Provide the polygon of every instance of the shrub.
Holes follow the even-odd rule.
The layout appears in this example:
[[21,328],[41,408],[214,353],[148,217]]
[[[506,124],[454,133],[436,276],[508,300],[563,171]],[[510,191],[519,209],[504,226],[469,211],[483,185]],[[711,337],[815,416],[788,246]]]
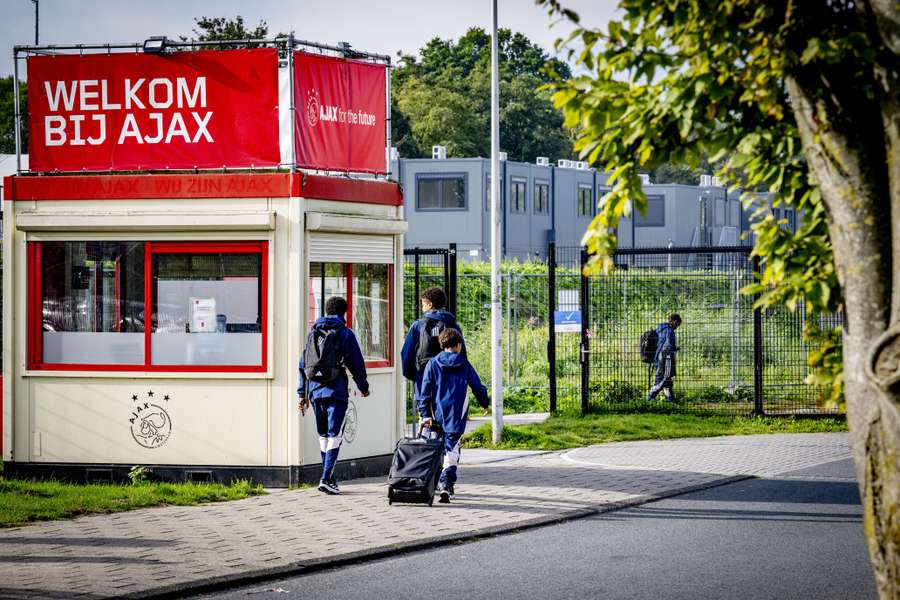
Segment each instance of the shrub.
[[504,412],[509,414],[520,413],[546,412],[549,411],[549,392],[545,389],[523,388],[511,388],[504,391]]
[[603,398],[605,402],[612,403],[629,403],[641,399],[642,393],[635,385],[624,381],[614,380],[604,384]]
[[152,472],[146,466],[136,465],[129,470],[128,476],[133,486],[145,485],[145,484],[149,483],[149,474]]

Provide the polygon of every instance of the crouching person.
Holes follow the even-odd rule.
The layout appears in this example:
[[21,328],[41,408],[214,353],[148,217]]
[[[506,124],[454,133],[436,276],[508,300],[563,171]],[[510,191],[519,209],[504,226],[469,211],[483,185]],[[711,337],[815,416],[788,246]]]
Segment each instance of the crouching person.
[[342,441],[345,418],[349,402],[349,381],[345,370],[349,370],[362,396],[369,397],[369,388],[363,355],[353,331],[346,326],[345,317],[348,306],[344,298],[335,296],[328,299],[325,306],[326,316],[319,318],[311,327],[299,368],[300,381],[298,389],[299,408],[304,416],[311,402],[315,416],[322,461],[322,475],[318,490],[328,494],[338,494],[339,490],[334,471]]
[[470,386],[478,403],[485,409],[489,404],[487,390],[480,380],[477,373],[462,353],[462,337],[457,330],[447,328],[440,333],[439,342],[443,351],[428,362],[423,374],[418,410],[424,426],[439,425],[444,433],[445,457],[437,491],[440,496],[439,502],[448,503],[454,496],[454,485],[457,480],[457,469],[460,457],[460,440],[465,431],[469,405],[467,390]]

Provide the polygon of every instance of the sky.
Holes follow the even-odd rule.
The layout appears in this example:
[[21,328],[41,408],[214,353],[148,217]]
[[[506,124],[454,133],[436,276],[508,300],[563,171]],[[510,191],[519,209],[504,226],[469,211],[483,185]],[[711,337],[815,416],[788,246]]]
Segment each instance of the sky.
[[[294,31],[297,38],[329,44],[346,41],[359,50],[395,56],[398,50],[413,55],[431,38],[458,38],[470,27],[479,26],[489,31],[491,24],[491,0],[333,0],[329,2],[296,0],[39,0],[39,40],[42,45],[140,42],[153,35],[165,35],[170,38],[192,37],[195,16],[242,16],[249,29],[264,19],[271,34]],[[554,41],[571,31],[571,25],[563,22],[551,27],[557,18],[548,16],[546,9],[536,6],[532,0],[498,0],[499,26],[521,32],[552,54]],[[34,5],[32,0],[0,0],[0,77],[13,73],[13,45],[34,44]],[[615,0],[563,0],[563,5],[580,13],[583,23],[595,26],[604,25],[614,14]]]

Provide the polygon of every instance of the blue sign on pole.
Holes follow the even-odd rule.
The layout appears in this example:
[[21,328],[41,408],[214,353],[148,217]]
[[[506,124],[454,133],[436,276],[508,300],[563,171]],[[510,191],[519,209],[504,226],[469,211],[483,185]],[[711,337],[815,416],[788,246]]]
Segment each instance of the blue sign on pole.
[[580,310],[572,311],[555,311],[554,316],[555,332],[560,333],[580,333],[581,329],[582,319]]

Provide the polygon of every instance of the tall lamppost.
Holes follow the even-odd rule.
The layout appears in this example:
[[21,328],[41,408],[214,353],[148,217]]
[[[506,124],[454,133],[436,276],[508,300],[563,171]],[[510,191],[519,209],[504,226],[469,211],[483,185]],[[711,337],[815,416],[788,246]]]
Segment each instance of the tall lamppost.
[[34,42],[35,46],[39,45],[39,0],[31,0],[34,5],[35,11],[35,15],[34,19],[35,23],[34,28],[35,26],[34,36],[35,34],[35,40]]

